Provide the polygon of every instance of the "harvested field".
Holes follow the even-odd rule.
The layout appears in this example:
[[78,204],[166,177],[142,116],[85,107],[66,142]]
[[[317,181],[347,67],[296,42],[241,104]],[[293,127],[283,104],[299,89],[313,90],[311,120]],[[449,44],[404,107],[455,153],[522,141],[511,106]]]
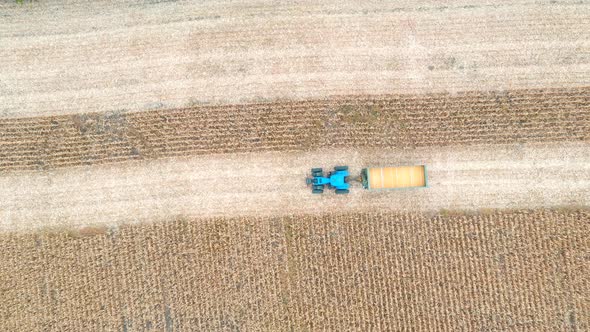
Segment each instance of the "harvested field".
[[446,94],[382,96],[368,96],[361,98],[342,98],[301,102],[205,107],[132,113],[122,112],[80,114],[63,116],[11,119],[0,119],[0,171],[27,170],[45,170],[71,166],[113,163],[125,161],[180,156],[228,153],[274,151],[293,152],[316,150],[320,148],[357,148],[370,147],[407,149],[426,146],[435,146],[574,141],[590,141],[590,87],[575,89],[518,90],[503,92],[473,92],[454,95]]
[[520,0],[506,1],[464,0],[444,2],[437,0],[407,1],[331,1],[261,2],[256,0],[191,2],[161,1],[80,2],[69,0],[45,0],[23,6],[11,1],[0,2],[0,44],[0,117],[29,117],[42,115],[175,108],[204,103],[233,104],[266,100],[303,100],[338,95],[415,94],[443,92],[508,90],[587,86],[590,81],[590,7],[583,1],[540,1]]
[[586,210],[522,210],[484,215],[425,216],[418,214],[383,213],[199,220],[180,218],[163,223],[121,227],[117,229],[47,232],[20,234],[0,234],[0,286],[0,327],[7,331],[107,330],[111,331],[188,330],[335,330],[481,330],[582,331],[590,329],[590,212]]
[[[400,330],[423,331],[587,331],[590,326],[590,5],[585,1],[480,0],[322,1],[175,1],[163,0],[81,1],[69,0],[18,1],[0,1],[0,331],[347,331]],[[368,192],[356,181],[348,195],[312,195],[304,180],[311,167],[349,166],[353,176],[366,166],[428,165],[430,189]]]

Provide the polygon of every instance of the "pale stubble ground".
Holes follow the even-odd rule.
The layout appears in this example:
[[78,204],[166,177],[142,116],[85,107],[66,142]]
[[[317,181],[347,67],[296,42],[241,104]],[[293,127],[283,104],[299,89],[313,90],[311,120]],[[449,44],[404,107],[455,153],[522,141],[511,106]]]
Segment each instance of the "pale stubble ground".
[[[23,230],[46,227],[97,225],[116,225],[146,221],[168,220],[180,216],[195,217],[276,216],[306,213],[384,211],[439,212],[443,210],[475,210],[489,208],[546,208],[566,206],[587,206],[590,201],[590,146],[585,143],[554,143],[547,144],[475,146],[469,147],[421,148],[409,150],[380,149],[319,151],[304,153],[272,153],[217,155],[123,163],[107,166],[78,167],[44,172],[7,173],[0,178],[0,227],[5,230]],[[328,190],[321,196],[312,195],[304,180],[311,167],[323,167],[327,170],[335,165],[348,165],[353,174],[358,175],[363,166],[427,164],[431,188],[422,189],[375,192],[364,191],[356,182],[348,196],[338,196]]]
[[502,1],[491,4],[486,1],[377,1],[364,3],[344,1],[283,3],[209,1],[205,2],[150,2],[136,1],[79,3],[75,1],[56,0],[20,5],[8,1],[0,6],[0,116],[17,117],[102,111],[164,109],[202,104],[225,104],[254,102],[264,100],[301,100],[338,95],[397,94],[473,91],[498,91],[520,89],[586,86],[590,81],[590,7],[577,1],[552,2]]

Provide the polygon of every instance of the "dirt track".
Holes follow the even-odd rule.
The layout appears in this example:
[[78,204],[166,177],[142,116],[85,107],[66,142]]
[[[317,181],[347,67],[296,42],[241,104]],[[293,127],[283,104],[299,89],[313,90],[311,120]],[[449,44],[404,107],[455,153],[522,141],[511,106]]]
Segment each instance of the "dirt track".
[[19,117],[101,111],[166,109],[204,103],[238,103],[264,100],[321,98],[332,95],[352,95],[504,90],[560,87],[569,88],[587,85],[590,80],[590,7],[577,1],[535,2],[525,0],[491,3],[479,0],[446,2],[434,1],[373,1],[362,4],[357,1],[308,2],[263,4],[257,1],[161,2],[157,1],[85,2],[54,0],[21,5],[9,0],[0,4],[0,105],[0,117]]
[[[327,152],[238,154],[124,163],[110,166],[94,166],[44,172],[30,172],[0,178],[0,227],[5,230],[23,230],[44,227],[132,223],[142,221],[168,220],[176,216],[199,217],[226,216],[260,216],[347,211],[437,211],[443,209],[516,208],[552,207],[566,205],[587,205],[590,200],[590,145],[582,143],[557,143],[544,145],[510,145],[434,148],[423,148],[412,150],[374,150],[370,151],[340,150]],[[364,191],[357,185],[348,196],[325,195],[315,197],[303,183],[310,166],[329,167],[340,164],[348,164],[353,172],[358,173],[363,166],[418,164],[428,164],[431,189],[372,193]]]

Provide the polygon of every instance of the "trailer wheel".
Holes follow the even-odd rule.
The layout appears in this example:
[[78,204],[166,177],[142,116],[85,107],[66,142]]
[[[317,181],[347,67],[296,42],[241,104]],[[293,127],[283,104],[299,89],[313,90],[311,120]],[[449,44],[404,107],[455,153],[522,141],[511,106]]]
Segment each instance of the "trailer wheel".
[[339,189],[335,190],[335,193],[338,194],[348,194],[349,192],[349,190],[347,189]]
[[333,169],[335,169],[335,171],[346,171],[348,170],[348,166],[337,166]]

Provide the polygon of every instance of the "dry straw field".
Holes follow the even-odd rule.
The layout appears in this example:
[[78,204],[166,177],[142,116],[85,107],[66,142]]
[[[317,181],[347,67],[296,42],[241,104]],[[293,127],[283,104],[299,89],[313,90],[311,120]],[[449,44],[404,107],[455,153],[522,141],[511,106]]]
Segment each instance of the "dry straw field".
[[588,256],[590,249],[590,213],[586,210],[529,210],[473,215],[449,214],[432,217],[416,214],[379,213],[294,216],[279,218],[208,219],[195,220],[179,218],[166,223],[122,227],[118,229],[100,228],[29,234],[5,234],[0,236],[0,258],[3,263],[0,315],[4,329],[14,331],[49,330],[176,331],[201,330],[251,331],[256,330],[286,331],[347,330],[490,330],[583,331],[590,327]]
[[209,107],[203,106],[159,111],[137,112],[122,111],[14,119],[0,117],[0,144],[4,147],[0,153],[0,170],[44,170],[70,166],[89,165],[155,158],[226,153],[277,151],[291,152],[330,148],[394,147],[403,149],[428,146],[522,143],[590,140],[590,88],[567,89],[521,90],[503,92],[467,92],[458,94],[398,95],[350,97],[283,103],[270,103]]
[[[9,331],[431,331],[590,331],[590,5],[584,1],[401,0],[360,2],[343,0],[282,2],[247,1],[105,1],[46,0],[0,2],[0,331]],[[355,182],[350,194],[313,196],[303,182],[311,167],[345,165],[358,174],[362,167],[428,164],[431,188],[423,190],[368,192]]]

